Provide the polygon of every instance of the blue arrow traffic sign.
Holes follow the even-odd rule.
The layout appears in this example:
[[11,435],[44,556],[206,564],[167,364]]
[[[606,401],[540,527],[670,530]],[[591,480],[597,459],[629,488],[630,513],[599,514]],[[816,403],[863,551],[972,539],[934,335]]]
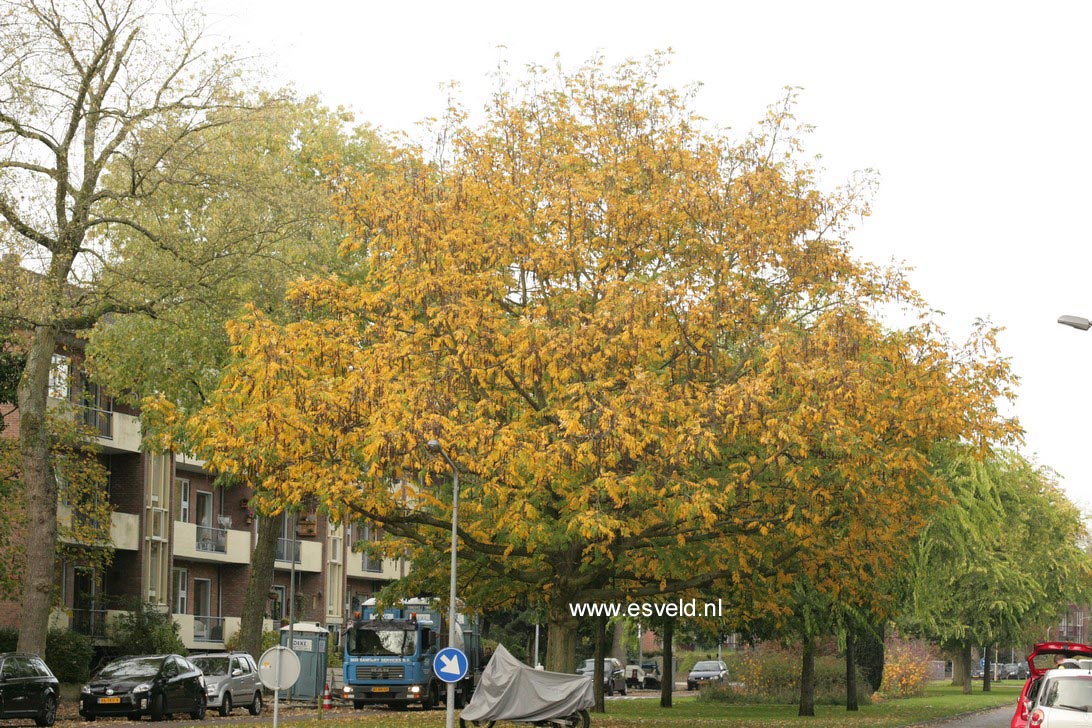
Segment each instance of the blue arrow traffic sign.
[[464,651],[454,647],[446,647],[438,652],[433,662],[433,671],[440,680],[446,683],[455,683],[464,678],[468,669],[468,661]]

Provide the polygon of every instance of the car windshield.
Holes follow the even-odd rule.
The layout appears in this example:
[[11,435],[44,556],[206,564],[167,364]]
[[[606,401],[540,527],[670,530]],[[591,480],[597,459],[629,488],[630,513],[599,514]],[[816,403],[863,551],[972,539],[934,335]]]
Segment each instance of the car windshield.
[[720,666],[718,662],[712,661],[700,661],[694,665],[693,671],[712,671],[710,672],[720,671]]
[[205,676],[222,676],[227,675],[229,661],[227,657],[218,657],[211,656],[207,657],[198,657],[192,658],[193,664],[199,668]]
[[409,656],[414,654],[416,649],[416,633],[414,629],[390,628],[351,628],[346,634],[348,654],[352,656]]
[[1047,683],[1041,702],[1044,706],[1054,708],[1076,710],[1088,712],[1092,709],[1092,676],[1076,676],[1069,677],[1055,677]]
[[[595,662],[594,658],[584,660],[583,664],[579,670],[579,672],[585,672],[590,673],[594,671],[594,666]],[[603,662],[604,672],[610,672],[615,669],[614,665],[612,660],[606,659]]]
[[121,660],[110,663],[101,670],[99,674],[100,678],[120,679],[154,677],[159,671],[163,663],[164,657],[147,657]]

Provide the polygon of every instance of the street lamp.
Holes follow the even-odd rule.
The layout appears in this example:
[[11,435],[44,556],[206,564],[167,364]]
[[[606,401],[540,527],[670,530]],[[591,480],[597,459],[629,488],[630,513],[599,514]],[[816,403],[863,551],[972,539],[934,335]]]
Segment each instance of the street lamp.
[[[446,461],[451,469],[453,477],[453,491],[451,545],[450,589],[449,594],[448,638],[448,647],[454,647],[456,634],[456,597],[457,551],[457,525],[459,478],[457,466],[444,450],[437,439],[427,440],[426,447],[430,452],[440,454]],[[455,683],[447,682],[446,711],[446,728],[454,728]]]
[[1086,318],[1069,315],[1063,315],[1058,318],[1057,323],[1086,331],[1092,328],[1092,321]]

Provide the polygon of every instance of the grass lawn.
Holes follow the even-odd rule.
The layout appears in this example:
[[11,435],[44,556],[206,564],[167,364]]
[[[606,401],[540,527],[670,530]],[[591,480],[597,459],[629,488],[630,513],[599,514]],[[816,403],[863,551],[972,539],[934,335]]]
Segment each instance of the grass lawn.
[[[607,701],[607,715],[592,714],[592,728],[652,728],[687,725],[715,728],[776,728],[782,726],[812,726],[816,728],[835,728],[843,726],[866,726],[887,727],[908,726],[998,706],[1015,706],[1022,681],[993,685],[992,693],[982,693],[978,684],[972,695],[966,697],[946,683],[934,683],[924,697],[890,701],[864,706],[857,713],[850,713],[840,706],[818,706],[815,718],[796,717],[796,705],[752,706],[704,703],[693,697],[676,698],[673,709],[660,709],[657,698]],[[353,711],[343,707],[319,722],[288,710],[281,718],[290,717],[293,728],[333,728],[338,725],[401,728],[443,728],[446,719],[443,709],[423,712],[416,708],[405,711]],[[270,720],[271,712],[267,709],[263,719]],[[515,725],[500,721],[498,727]]]

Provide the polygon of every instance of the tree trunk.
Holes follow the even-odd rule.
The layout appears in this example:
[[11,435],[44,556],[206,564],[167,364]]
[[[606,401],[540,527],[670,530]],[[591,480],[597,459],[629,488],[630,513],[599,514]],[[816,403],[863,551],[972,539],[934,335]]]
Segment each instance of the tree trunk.
[[800,684],[800,699],[798,716],[815,716],[815,642],[813,638],[807,636],[803,641],[803,651]]
[[57,536],[57,489],[50,462],[50,437],[46,415],[50,372],[58,334],[56,326],[37,326],[34,331],[27,358],[17,389],[20,421],[19,430],[19,446],[21,474],[25,489],[26,529],[26,564],[24,573],[20,625],[17,649],[22,652],[44,655],[52,600]]
[[966,640],[959,644],[959,661],[961,665],[962,672],[961,677],[962,693],[968,695],[972,693],[971,665],[972,657],[972,649],[970,641]]
[[859,711],[858,699],[857,676],[855,646],[855,637],[854,630],[847,630],[846,639],[845,657],[846,663],[846,707],[847,711]]
[[265,609],[273,583],[274,568],[280,521],[279,517],[260,517],[257,529],[257,540],[251,563],[240,626],[240,648],[256,657],[262,655],[262,634]]
[[627,651],[625,641],[625,627],[626,625],[624,620],[617,620],[613,626],[612,635],[612,644],[610,656],[616,658],[624,667],[629,661],[627,655]]
[[983,655],[983,692],[991,692],[992,664],[989,652],[990,649],[988,645],[987,645],[982,647]]
[[569,673],[575,671],[578,620],[572,617],[568,610],[568,600],[562,599],[552,606],[547,617],[548,622],[546,656],[546,671]]
[[673,651],[673,635],[675,623],[674,617],[664,620],[662,640],[662,657],[663,661],[660,706],[664,708],[672,708],[672,696],[675,681]]
[[882,685],[884,666],[884,625],[882,621],[874,624],[865,625],[857,635],[855,649],[857,663],[861,666],[863,674],[873,692],[878,691]]
[[604,698],[604,689],[605,673],[604,669],[606,617],[600,616],[596,618],[595,629],[594,672],[593,671],[594,694],[595,701],[593,711],[599,713],[605,713]]

